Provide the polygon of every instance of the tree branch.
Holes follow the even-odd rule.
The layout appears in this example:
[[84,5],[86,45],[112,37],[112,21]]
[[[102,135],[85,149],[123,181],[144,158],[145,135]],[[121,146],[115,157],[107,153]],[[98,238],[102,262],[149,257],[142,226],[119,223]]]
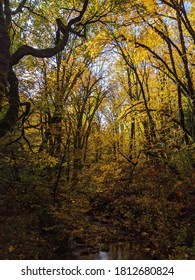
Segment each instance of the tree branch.
[[76,17],[70,20],[67,27],[69,28],[73,25],[80,22],[83,16],[86,11],[88,4],[89,0],[85,0],[83,6],[82,10],[79,12],[79,16]]
[[18,14],[18,13],[22,12],[22,10],[24,6],[27,1],[28,0],[22,0],[19,4],[17,8],[15,9],[17,10],[12,11],[11,14],[14,15]]
[[189,96],[190,93],[189,92],[184,83],[176,76],[175,75],[174,71],[170,68],[166,61],[159,55],[148,46],[140,42],[136,42],[136,47],[140,47],[144,48],[150,52],[156,59],[162,62],[162,63],[168,71],[175,79],[177,83],[179,83],[187,94]]
[[10,65],[12,66],[18,64],[19,61],[25,56],[29,55],[40,58],[49,58],[57,54],[63,50],[68,40],[68,30],[66,36],[62,37],[64,38],[60,40],[59,44],[52,48],[40,49],[36,49],[27,45],[24,45],[19,48],[15,53],[13,53],[10,59]]
[[[87,8],[89,0],[85,0],[83,6],[82,10],[79,12],[79,16],[78,16],[74,18],[69,21],[67,26],[64,25],[61,20],[57,19],[58,28],[59,28],[63,35],[62,39],[60,40],[58,44],[54,47],[43,49],[36,49],[30,46],[26,45],[21,46],[16,52],[12,54],[10,61],[10,65],[12,66],[17,64],[24,56],[30,55],[35,57],[44,58],[48,58],[53,56],[57,54],[63,50],[67,43],[69,37],[69,33],[73,33],[79,36],[84,36],[80,31],[76,31],[72,28],[72,24],[73,25],[80,22]],[[60,27],[59,25],[60,22]]]

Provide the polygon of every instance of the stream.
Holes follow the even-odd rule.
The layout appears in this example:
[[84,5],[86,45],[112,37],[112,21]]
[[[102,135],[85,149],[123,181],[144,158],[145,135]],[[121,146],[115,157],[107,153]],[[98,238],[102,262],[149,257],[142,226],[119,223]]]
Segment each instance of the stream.
[[133,242],[120,242],[118,243],[110,244],[107,246],[107,250],[105,252],[103,249],[98,252],[87,254],[81,254],[79,258],[79,259],[84,260],[122,260],[145,259],[149,259],[149,257],[146,252],[143,246],[143,244],[137,244]]

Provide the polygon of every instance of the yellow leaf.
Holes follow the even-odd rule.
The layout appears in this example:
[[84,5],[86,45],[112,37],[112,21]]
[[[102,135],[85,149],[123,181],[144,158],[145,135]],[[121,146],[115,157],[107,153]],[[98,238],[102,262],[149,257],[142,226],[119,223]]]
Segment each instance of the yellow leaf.
[[13,244],[12,246],[11,244],[8,248],[9,253],[12,253],[14,250]]
[[148,252],[151,250],[151,249],[147,247],[146,249],[145,247],[145,251]]

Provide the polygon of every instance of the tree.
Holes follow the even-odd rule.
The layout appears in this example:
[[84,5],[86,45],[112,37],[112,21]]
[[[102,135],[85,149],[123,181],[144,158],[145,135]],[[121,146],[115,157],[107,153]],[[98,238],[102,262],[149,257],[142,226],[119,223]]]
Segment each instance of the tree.
[[[174,82],[177,88],[178,108],[178,120],[173,120],[183,129],[185,142],[189,144],[189,137],[195,142],[195,107],[194,103],[195,96],[193,72],[193,65],[194,55],[191,47],[194,46],[195,38],[193,24],[191,19],[192,7],[193,7],[191,1],[178,1],[174,0],[157,2],[159,1],[152,0],[153,5],[153,9],[149,9],[147,5],[143,7],[143,11],[138,11],[139,16],[143,21],[147,29],[150,30],[150,40],[152,40],[152,36],[161,40],[164,46],[164,50],[159,51],[157,46],[153,43],[151,46],[144,38],[145,31],[141,32],[135,39],[136,46],[144,48],[149,52],[156,61],[153,65],[159,71],[164,72],[165,75]],[[187,125],[186,120],[185,111],[189,111],[190,118]],[[183,100],[187,100],[189,107],[188,109],[184,109],[184,104]]]
[[[26,0],[22,0],[16,8],[12,10],[12,7],[16,5],[15,1],[11,4],[9,0],[0,1],[0,47],[1,45],[0,54],[0,109],[1,113],[0,128],[0,137],[3,137],[17,122],[19,113],[19,109],[21,105],[19,96],[18,81],[14,68],[14,66],[18,64],[23,57],[30,56],[42,58],[47,57],[51,57],[61,52],[67,44],[71,34],[74,34],[80,37],[85,37],[85,25],[81,23],[88,6],[88,0],[84,0],[81,10],[74,8],[68,10],[70,19],[67,20],[67,24],[64,24],[60,18],[56,19],[57,29],[55,38],[55,42],[52,47],[52,43],[50,41],[51,47],[43,48],[38,48],[28,45],[23,45],[21,41],[18,48],[12,52],[11,38],[13,34],[13,25],[15,24],[14,19],[19,14],[23,14],[25,10],[29,11],[29,19],[27,16],[28,21],[34,23],[32,15],[36,15],[36,17],[43,17],[43,10],[41,15],[35,11],[32,3],[30,3]],[[38,27],[34,26],[27,31],[31,34]],[[5,113],[3,109],[7,102],[8,104],[8,109],[6,105]],[[28,114],[27,106],[25,114]]]

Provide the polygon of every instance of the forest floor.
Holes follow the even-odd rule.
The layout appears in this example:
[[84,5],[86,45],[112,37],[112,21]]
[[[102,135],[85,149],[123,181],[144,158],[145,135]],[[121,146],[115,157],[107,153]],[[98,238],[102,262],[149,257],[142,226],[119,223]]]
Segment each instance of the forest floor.
[[173,175],[171,170],[165,166],[150,164],[146,166],[138,166],[135,172],[134,177],[128,180],[129,166],[120,164],[118,169],[112,163],[113,170],[102,164],[97,165],[85,170],[79,174],[77,184],[63,184],[58,188],[56,201],[54,206],[52,190],[43,185],[31,184],[27,185],[20,182],[4,187],[1,192],[0,214],[0,259],[79,259],[102,250],[107,251],[110,244],[120,242],[134,242],[135,259],[195,259],[195,206],[194,171],[189,177],[182,181]]

